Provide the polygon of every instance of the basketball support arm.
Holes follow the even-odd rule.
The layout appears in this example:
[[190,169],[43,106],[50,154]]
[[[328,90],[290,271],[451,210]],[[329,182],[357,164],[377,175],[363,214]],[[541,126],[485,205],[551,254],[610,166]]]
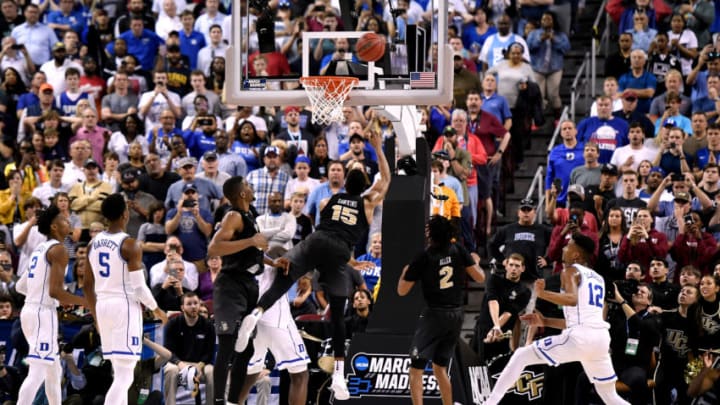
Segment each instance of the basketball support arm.
[[416,152],[416,144],[415,140],[420,134],[420,115],[415,105],[387,105],[383,106],[373,107],[374,112],[386,118],[393,124],[393,128],[397,138],[399,156],[412,155],[414,156]]

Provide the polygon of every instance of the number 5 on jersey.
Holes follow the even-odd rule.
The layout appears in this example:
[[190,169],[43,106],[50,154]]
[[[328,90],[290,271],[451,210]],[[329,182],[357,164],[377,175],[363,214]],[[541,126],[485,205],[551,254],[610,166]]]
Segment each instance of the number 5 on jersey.
[[98,272],[98,274],[102,277],[106,277],[106,278],[110,276],[110,267],[109,260],[110,254],[106,252],[101,252],[98,257],[101,268]]

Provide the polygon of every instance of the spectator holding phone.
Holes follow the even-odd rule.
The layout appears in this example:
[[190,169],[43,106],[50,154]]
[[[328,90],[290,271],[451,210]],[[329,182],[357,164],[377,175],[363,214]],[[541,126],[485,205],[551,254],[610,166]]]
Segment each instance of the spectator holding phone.
[[158,307],[166,311],[179,311],[181,307],[181,301],[183,294],[190,291],[183,286],[182,280],[185,278],[185,268],[183,260],[176,259],[167,262],[167,276],[162,283],[153,287],[152,290],[153,295],[158,304]]
[[208,210],[200,207],[198,199],[198,190],[194,183],[188,183],[183,186],[182,190],[182,194],[176,208],[169,210],[166,217],[167,221],[165,225],[167,235],[174,235],[178,237],[182,245],[187,248],[182,254],[183,259],[192,262],[201,270],[205,270],[205,258],[207,254],[208,239],[211,234],[214,222],[212,213]]
[[618,258],[621,263],[628,263],[634,260],[638,261],[642,268],[650,268],[651,258],[664,258],[667,254],[669,249],[668,238],[662,233],[653,228],[653,218],[649,208],[641,208],[637,212],[634,220],[630,226],[627,233],[623,237],[620,243],[618,254]]
[[183,261],[184,272],[184,276],[181,280],[183,288],[193,291],[197,289],[199,284],[199,276],[197,268],[193,263],[183,260],[182,255],[184,252],[180,239],[176,236],[168,236],[164,246],[165,259],[151,267],[149,277],[149,284],[151,288],[164,283],[169,275],[170,263],[178,260]]

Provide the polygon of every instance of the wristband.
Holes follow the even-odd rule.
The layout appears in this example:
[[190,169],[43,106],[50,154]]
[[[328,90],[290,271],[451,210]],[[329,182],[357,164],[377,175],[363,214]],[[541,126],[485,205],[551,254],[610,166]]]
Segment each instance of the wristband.
[[626,302],[628,301],[624,300],[618,304],[621,306],[622,306],[628,303]]
[[497,149],[497,152],[502,155],[504,152],[504,150],[502,149]]

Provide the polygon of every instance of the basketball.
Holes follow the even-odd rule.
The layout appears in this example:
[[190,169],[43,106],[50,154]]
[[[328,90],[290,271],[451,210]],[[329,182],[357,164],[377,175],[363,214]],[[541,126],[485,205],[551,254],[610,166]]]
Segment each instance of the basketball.
[[386,44],[385,38],[383,36],[373,33],[366,33],[358,40],[355,46],[357,57],[361,60],[367,62],[373,61],[374,62],[379,60],[384,56]]

